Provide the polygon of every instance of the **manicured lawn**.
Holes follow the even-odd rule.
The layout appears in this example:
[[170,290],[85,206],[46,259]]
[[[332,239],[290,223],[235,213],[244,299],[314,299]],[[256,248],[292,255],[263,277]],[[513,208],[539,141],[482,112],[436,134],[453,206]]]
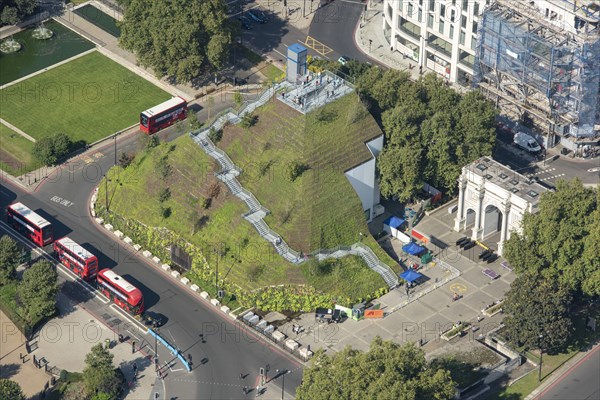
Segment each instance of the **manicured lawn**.
[[32,150],[34,143],[13,131],[4,125],[0,123],[0,167],[8,173],[14,176],[19,176],[37,168],[37,164],[32,155]]
[[341,259],[328,259],[321,262],[306,262],[301,265],[302,271],[309,284],[317,289],[331,294],[337,298],[339,303],[345,305],[350,306],[366,299],[373,295],[378,289],[387,287],[384,281],[379,274],[369,269],[364,261],[359,256],[348,256]]
[[283,71],[275,66],[269,63],[258,54],[244,46],[238,46],[235,51],[240,51],[241,56],[245,58],[255,67],[259,68],[259,70],[265,77],[267,81],[279,81],[283,74]]
[[73,141],[91,143],[136,123],[139,119],[140,112],[169,98],[169,94],[97,52],[89,54],[0,91],[0,116],[36,139],[57,132],[63,132],[69,135]]

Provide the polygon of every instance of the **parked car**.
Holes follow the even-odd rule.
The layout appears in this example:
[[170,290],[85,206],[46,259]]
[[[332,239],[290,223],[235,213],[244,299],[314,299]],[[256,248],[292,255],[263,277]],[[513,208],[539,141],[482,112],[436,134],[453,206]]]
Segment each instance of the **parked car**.
[[266,23],[268,19],[264,12],[260,10],[256,9],[252,9],[247,12],[247,13],[253,21],[263,24]]
[[341,310],[335,309],[317,308],[315,312],[315,318],[318,322],[325,323],[337,323],[341,322],[342,318]]
[[237,18],[240,21],[241,25],[242,28],[246,30],[250,30],[252,26],[252,24],[250,20],[247,17],[241,16]]
[[513,141],[515,145],[523,149],[528,152],[533,154],[538,153],[542,150],[538,142],[531,136],[523,132],[519,132],[515,134]]
[[338,59],[338,63],[340,63],[342,65],[346,65],[346,64],[349,60],[348,58],[344,56],[340,56]]
[[262,15],[262,11],[256,10],[247,10],[249,11],[245,13],[255,22],[257,22],[260,24],[265,24],[267,21],[267,19],[260,16],[261,13]]

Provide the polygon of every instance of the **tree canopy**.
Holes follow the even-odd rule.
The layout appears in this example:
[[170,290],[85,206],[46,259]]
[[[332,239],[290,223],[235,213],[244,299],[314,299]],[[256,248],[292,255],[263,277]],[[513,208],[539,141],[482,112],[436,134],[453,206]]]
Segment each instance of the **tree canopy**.
[[64,133],[60,132],[50,136],[45,136],[36,141],[33,147],[32,153],[39,162],[45,165],[54,165],[62,158],[67,155],[72,148],[73,144],[69,136]]
[[86,366],[83,372],[83,379],[86,390],[89,395],[94,395],[100,393],[110,396],[107,398],[115,398],[119,390],[120,380],[114,367],[113,362],[113,355],[100,343],[92,347],[91,351],[86,355],[85,362]]
[[556,192],[550,192],[543,195],[539,203],[539,211],[534,214],[526,214],[522,222],[523,234],[513,233],[504,246],[504,256],[515,267],[516,271],[522,273],[529,272],[541,275],[550,280],[556,280],[571,290],[591,296],[600,295],[600,226],[600,210],[598,206],[598,191],[584,187],[580,181],[576,179],[571,181],[558,181]]
[[491,154],[495,141],[495,120],[496,112],[492,105],[477,92],[470,92],[462,96],[444,84],[442,79],[433,74],[427,74],[416,82],[412,82],[408,73],[391,69],[386,71],[372,67],[358,78],[357,88],[362,97],[370,104],[373,112],[380,113],[382,125],[387,141],[377,163],[381,174],[381,193],[387,197],[398,196],[401,202],[413,199],[425,182],[434,186],[446,193],[451,194],[457,190],[456,182],[463,166],[485,155]]
[[410,343],[402,345],[376,337],[373,341],[368,352],[362,352],[348,347],[342,351],[330,356],[319,350],[312,359],[311,366],[304,371],[303,381],[296,393],[298,400],[308,399],[312,400],[325,399],[379,399],[377,400],[450,399],[455,395],[455,386],[447,370],[434,368],[426,362],[424,352]]
[[15,241],[7,235],[3,235],[0,239],[0,285],[5,285],[15,279],[15,274],[16,268],[19,264],[21,257],[21,253]]
[[568,288],[562,285],[556,280],[546,278],[536,273],[527,272],[517,276],[508,293],[503,308],[507,315],[504,319],[506,336],[514,346],[525,346],[529,348],[537,348],[541,346],[545,350],[562,348],[570,337],[573,331],[573,327],[570,317],[570,309],[572,297]]
[[140,64],[153,69],[158,77],[166,76],[180,82],[188,82],[204,72],[222,68],[228,56],[231,42],[231,32],[226,13],[226,7],[223,0],[205,0],[201,1],[191,0],[172,1],[164,0],[149,1],[143,0],[127,0],[123,19],[119,24],[121,30],[120,43],[122,47],[135,53]]
[[20,313],[28,323],[32,324],[46,317],[50,317],[55,313],[56,295],[58,290],[57,283],[57,274],[53,266],[48,261],[38,261],[25,271],[22,280],[17,289],[17,298],[21,311]]
[[0,25],[15,25],[23,20],[33,13],[37,5],[37,0],[3,0],[0,9]]
[[24,395],[20,386],[17,382],[12,381],[8,379],[0,378],[0,399],[20,400],[24,399]]

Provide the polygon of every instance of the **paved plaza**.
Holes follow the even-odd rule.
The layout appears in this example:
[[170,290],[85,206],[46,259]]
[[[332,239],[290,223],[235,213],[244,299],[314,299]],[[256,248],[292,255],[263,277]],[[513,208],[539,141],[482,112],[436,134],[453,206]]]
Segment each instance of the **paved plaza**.
[[[501,314],[488,318],[483,318],[482,310],[494,302],[503,298],[515,277],[514,272],[501,267],[501,258],[489,264],[477,258],[483,249],[477,246],[464,252],[455,245],[456,240],[464,236],[469,236],[471,232],[454,232],[452,227],[455,214],[448,214],[449,204],[423,218],[417,225],[419,231],[436,238],[439,245],[445,243],[446,248],[427,244],[435,257],[460,271],[460,276],[385,316],[383,319],[369,319],[357,321],[349,319],[339,324],[327,325],[316,323],[312,314],[304,314],[297,320],[288,323],[279,328],[285,334],[314,350],[322,348],[336,352],[348,345],[358,349],[367,350],[373,338],[377,336],[400,343],[421,341],[426,351],[434,350],[448,343],[444,340],[440,339],[440,335],[458,321],[470,323],[480,328],[477,332],[468,335],[468,340],[487,333],[498,326],[502,318]],[[373,302],[385,311],[391,311],[406,298],[405,288],[401,286]],[[425,283],[410,289],[409,296],[416,298],[419,292],[432,283],[443,278],[448,273],[436,265],[420,270],[428,279]],[[400,252],[401,244],[397,239],[393,239],[391,244],[396,251],[399,259],[407,258]],[[484,274],[483,270],[489,268],[500,276],[493,280]],[[304,332],[297,335],[292,330],[292,324],[304,326]],[[391,214],[387,212],[374,221],[374,225],[381,224]],[[462,298],[456,301],[452,299],[454,293],[460,294]],[[478,316],[484,319],[477,321]]]

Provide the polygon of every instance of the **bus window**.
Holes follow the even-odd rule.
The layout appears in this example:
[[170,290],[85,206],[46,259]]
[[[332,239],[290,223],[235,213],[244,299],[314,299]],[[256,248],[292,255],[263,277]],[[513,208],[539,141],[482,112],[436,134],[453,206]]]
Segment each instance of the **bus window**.
[[52,226],[47,226],[43,228],[42,229],[42,239],[44,244],[46,244],[47,241],[52,239]]
[[148,126],[148,117],[146,115],[142,114],[141,115],[141,124],[146,127]]

